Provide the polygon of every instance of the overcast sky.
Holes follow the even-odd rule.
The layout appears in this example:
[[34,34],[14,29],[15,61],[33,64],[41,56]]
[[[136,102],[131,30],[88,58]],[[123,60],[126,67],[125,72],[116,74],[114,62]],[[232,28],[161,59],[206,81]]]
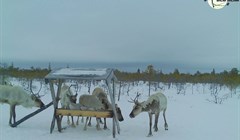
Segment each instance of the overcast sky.
[[239,42],[240,34],[240,4],[235,2],[220,10],[213,10],[207,3],[202,0],[119,0],[0,0],[1,2],[1,62],[33,61],[60,62],[156,62],[168,64],[179,64],[188,66],[209,67],[209,68],[220,67],[226,69],[234,67],[239,68],[239,61],[240,47]]

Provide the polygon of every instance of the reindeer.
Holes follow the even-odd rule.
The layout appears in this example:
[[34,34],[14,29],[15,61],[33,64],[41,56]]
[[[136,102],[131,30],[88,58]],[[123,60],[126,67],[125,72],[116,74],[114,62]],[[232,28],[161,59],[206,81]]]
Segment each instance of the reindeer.
[[[102,88],[97,87],[97,88],[94,89],[92,93],[92,95],[96,96],[101,102],[104,106],[104,110],[113,110],[112,107],[112,106],[109,101],[107,97],[107,95]],[[117,115],[117,117],[119,121],[123,121],[124,119],[122,115],[121,110],[117,105],[118,104],[115,104]],[[104,118],[104,128],[106,131],[107,127],[106,122],[106,118]],[[91,117],[88,124],[90,127],[91,123]],[[101,123],[101,120],[100,121]]]
[[163,112],[163,116],[165,124],[164,123],[165,130],[168,130],[168,125],[166,121],[165,113],[167,108],[167,99],[165,95],[159,92],[150,96],[147,100],[148,101],[138,102],[138,97],[141,95],[137,93],[137,95],[134,100],[131,101],[131,103],[134,103],[133,109],[130,114],[130,118],[134,118],[135,117],[142,112],[148,112],[149,116],[149,132],[148,137],[152,136],[152,115],[155,114],[155,116],[154,131],[157,132],[158,130],[157,124],[158,122],[159,114],[162,110]]
[[[44,107],[44,104],[36,95],[32,94],[28,94],[25,90],[18,86],[0,85],[0,103],[6,103],[10,105],[10,113],[9,124],[10,126],[15,123],[16,123],[16,114],[15,109],[17,105],[22,105],[22,106],[27,108],[30,107],[40,107],[40,108]],[[13,123],[12,121],[13,118]]]
[[[96,96],[85,94],[84,94],[80,96],[79,101],[80,106],[85,107],[92,110],[103,110],[104,108],[104,106]],[[84,130],[87,130],[87,123],[90,117],[87,117],[86,120],[84,128]],[[97,130],[100,130],[99,119],[95,119],[97,120],[97,124],[96,126]]]
[[[71,85],[70,87],[64,84],[61,88],[60,99],[61,107],[65,109],[70,109],[70,104],[72,103],[76,103],[77,99],[77,94],[73,95],[71,90],[70,89]],[[71,116],[72,122],[71,126],[74,127],[75,127],[74,120],[73,121],[73,116]],[[69,115],[68,117],[67,115],[67,122],[69,126],[70,124]],[[61,116],[61,121],[63,117],[64,116]]]
[[[106,93],[100,88],[95,88],[92,94],[92,95],[85,94],[80,96],[79,101],[79,105],[75,104],[71,104],[71,107],[75,109],[84,108],[95,110],[112,110],[112,107],[108,100]],[[120,108],[116,105],[117,116],[119,121],[123,121],[124,120],[122,115],[121,112]],[[96,118],[97,122],[96,128],[98,129],[96,130],[100,130],[100,118]],[[91,117],[87,117],[86,120],[84,128],[85,131],[87,129],[87,125],[88,121]],[[104,129],[107,129],[106,120],[106,118],[104,118]],[[90,126],[91,123],[90,120],[88,125]],[[79,120],[79,116],[77,122],[78,125]]]

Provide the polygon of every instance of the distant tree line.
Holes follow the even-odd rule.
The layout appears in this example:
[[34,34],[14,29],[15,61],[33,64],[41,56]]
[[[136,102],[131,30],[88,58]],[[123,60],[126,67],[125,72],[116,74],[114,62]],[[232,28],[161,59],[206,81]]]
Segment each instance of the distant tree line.
[[[213,69],[211,73],[202,73],[198,71],[194,74],[184,73],[180,73],[178,69],[175,69],[172,73],[168,73],[166,74],[161,71],[159,71],[155,70],[153,65],[148,65],[146,69],[147,70],[142,71],[141,72],[139,68],[136,72],[124,72],[117,70],[115,70],[115,75],[117,76],[118,80],[123,82],[140,81],[154,82],[173,83],[173,84],[180,83],[184,84],[185,83],[191,83],[195,84],[200,83],[204,84],[209,83],[213,83],[221,85],[226,85],[229,87],[235,88],[240,85],[240,78],[239,71],[237,68],[233,68],[229,71],[225,71],[218,73],[216,73],[214,69]],[[0,76],[7,76],[19,78],[36,79],[41,79],[45,77],[51,70],[51,68],[50,63],[48,68],[43,68],[45,69],[32,67],[29,69],[21,69],[16,67],[15,68],[13,64],[9,66],[5,65],[0,65]]]
[[142,72],[138,69],[137,71],[132,73],[128,72],[122,72],[118,70],[114,71],[116,75],[120,81],[149,81],[154,82],[173,83],[191,83],[195,84],[200,83],[204,84],[209,83],[209,84],[213,83],[221,85],[233,86],[235,87],[240,85],[240,77],[239,72],[237,68],[233,68],[229,71],[225,71],[218,73],[216,73],[214,69],[213,69],[211,73],[202,73],[198,71],[194,74],[184,73],[180,73],[178,69],[176,69],[171,73],[165,74],[161,71],[158,71],[154,69],[153,65],[148,65],[150,66],[147,66],[146,70]]
[[[237,95],[237,89],[240,85],[240,77],[238,68],[233,68],[229,71],[224,70],[224,72],[216,73],[214,69],[209,73],[202,73],[199,71],[193,74],[186,73],[182,73],[177,69],[170,73],[164,73],[160,70],[156,70],[153,65],[148,65],[146,69],[142,72],[139,68],[136,72],[126,72],[120,71],[116,69],[114,72],[120,83],[119,82],[118,100],[120,100],[120,95],[122,91],[121,89],[125,88],[128,96],[131,89],[131,85],[139,84],[139,81],[142,81],[148,85],[149,89],[148,94],[150,97],[151,91],[157,91],[160,87],[160,89],[165,88],[160,85],[167,86],[168,89],[175,88],[177,94],[185,94],[187,83],[189,83],[192,87],[192,94],[193,92],[193,88],[199,84],[203,84],[203,92],[204,94],[206,84],[209,89],[212,98],[208,99],[209,102],[212,102],[217,104],[221,104],[229,96],[220,95],[220,90],[226,87],[230,90],[230,96]],[[15,68],[13,64],[9,66],[0,64],[0,84],[6,84],[6,80],[9,77],[14,77],[20,79],[23,85],[31,85],[32,81],[37,80],[43,80],[46,75],[51,72],[51,66],[49,63],[49,67],[44,69],[31,67],[30,69],[21,69],[16,67]]]
[[1,66],[0,67],[0,76],[4,77],[6,76],[18,78],[35,79],[42,79],[51,71],[50,66],[47,70],[46,68],[44,69],[31,67],[30,69],[21,69],[17,67],[14,67],[13,63],[9,66],[8,66],[5,64]]

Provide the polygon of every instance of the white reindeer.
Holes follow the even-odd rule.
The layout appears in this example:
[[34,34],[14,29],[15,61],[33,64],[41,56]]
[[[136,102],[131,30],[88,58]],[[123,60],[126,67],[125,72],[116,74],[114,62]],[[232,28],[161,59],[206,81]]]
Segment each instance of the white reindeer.
[[[60,99],[61,107],[65,109],[70,109],[70,103],[76,103],[77,98],[77,94],[73,95],[71,89],[70,91],[70,87],[64,84],[61,88]],[[75,127],[74,121],[73,120],[73,116],[71,116],[72,122],[71,126],[74,127]],[[68,117],[67,115],[67,123],[70,125],[69,115]],[[62,120],[63,115],[61,118]]]
[[[14,123],[16,123],[16,116],[15,107],[18,105],[22,105],[22,106],[27,108],[30,107],[44,107],[44,105],[42,101],[34,95],[33,94],[31,95],[29,94],[24,90],[20,87],[18,86],[0,85],[0,103],[6,103],[10,105],[10,114],[9,125],[11,125]],[[13,123],[12,121],[13,118]]]
[[[98,87],[94,89],[92,93],[92,95],[96,96],[101,102],[104,106],[104,110],[113,110],[112,106],[109,101],[107,97],[107,95],[102,88],[100,88]],[[124,119],[121,113],[121,109],[116,105],[118,104],[115,104],[116,109],[117,117],[119,121],[123,121]],[[104,129],[107,129],[106,120],[106,118],[104,118]],[[88,125],[90,126],[91,124],[91,120],[90,118]]]
[[154,131],[157,132],[158,130],[157,124],[158,122],[159,114],[162,110],[163,111],[163,115],[165,124],[164,123],[165,130],[168,130],[168,125],[166,121],[165,113],[167,108],[167,99],[165,95],[159,92],[152,95],[146,100],[148,101],[138,102],[139,93],[133,101],[133,103],[135,103],[134,107],[129,116],[131,117],[129,118],[133,118],[135,117],[142,112],[148,112],[149,116],[149,132],[148,137],[151,136],[152,136],[152,115],[155,114],[155,116]]
[[[84,94],[85,95],[81,95],[79,99],[79,104],[83,107],[85,107],[92,110],[104,110],[104,106],[101,102],[97,97],[92,95]],[[87,123],[90,117],[87,117],[86,120],[84,128],[84,130],[87,130]],[[96,126],[97,130],[100,130],[99,119],[95,119],[97,120],[97,124]]]

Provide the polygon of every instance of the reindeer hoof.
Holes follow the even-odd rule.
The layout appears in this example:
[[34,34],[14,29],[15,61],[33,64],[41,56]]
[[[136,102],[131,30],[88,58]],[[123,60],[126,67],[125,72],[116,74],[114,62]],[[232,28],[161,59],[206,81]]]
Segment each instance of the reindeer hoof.
[[74,128],[77,126],[73,124],[70,126]]
[[86,131],[88,129],[84,127],[84,129],[82,130]]
[[167,129],[168,131],[168,124],[167,123],[164,125],[166,131]]
[[148,134],[147,138],[148,137],[152,137],[153,135],[152,134]]
[[106,127],[102,128],[105,130],[110,130]]
[[100,126],[97,125],[96,128],[98,131],[101,130]]

